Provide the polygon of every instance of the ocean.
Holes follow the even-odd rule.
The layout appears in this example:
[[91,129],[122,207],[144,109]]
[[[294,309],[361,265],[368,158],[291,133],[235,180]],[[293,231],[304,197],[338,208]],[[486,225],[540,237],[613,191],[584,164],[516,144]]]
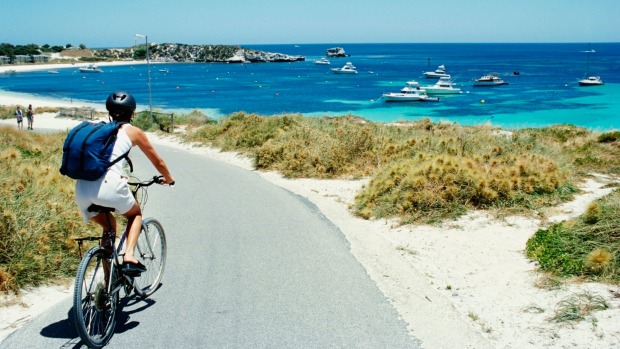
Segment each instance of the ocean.
[[[306,56],[306,62],[237,64],[197,63],[151,64],[151,92],[153,109],[179,113],[199,109],[209,116],[217,118],[239,111],[264,115],[277,115],[285,113],[300,113],[307,116],[334,116],[351,114],[376,122],[395,122],[429,118],[434,121],[453,122],[465,125],[489,124],[508,129],[545,126],[566,123],[602,131],[620,128],[620,43],[568,43],[542,44],[333,44],[241,45],[249,48],[271,52]],[[121,89],[134,94],[141,109],[148,109],[147,65],[105,66],[102,74],[82,74],[75,68],[59,69],[56,75],[44,71],[7,74],[0,74],[0,90],[30,94],[44,97],[103,104],[109,92]],[[440,102],[386,103],[382,97],[382,93],[399,91],[407,81],[416,80],[422,85],[433,85],[437,79],[425,79],[421,73],[434,70],[440,65],[445,65],[447,71],[463,91],[460,95],[440,96]],[[495,73],[510,84],[494,87],[472,87],[472,80],[488,73]],[[331,65],[317,65],[312,61],[325,56],[326,49],[337,46],[343,48],[350,57],[330,58]],[[601,76],[606,85],[581,88],[576,82],[587,74]],[[353,75],[334,74],[329,69],[342,66],[351,61],[360,73]]]

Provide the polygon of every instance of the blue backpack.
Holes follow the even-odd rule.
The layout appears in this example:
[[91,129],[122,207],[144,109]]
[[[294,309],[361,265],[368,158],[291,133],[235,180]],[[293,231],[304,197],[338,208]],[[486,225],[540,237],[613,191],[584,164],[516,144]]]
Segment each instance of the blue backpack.
[[120,126],[127,122],[107,122],[93,123],[84,121],[70,130],[64,142],[62,163],[60,169],[60,173],[74,179],[79,179],[92,181],[96,180],[105,174],[109,167],[128,156],[129,151],[118,158],[111,161],[110,159]]

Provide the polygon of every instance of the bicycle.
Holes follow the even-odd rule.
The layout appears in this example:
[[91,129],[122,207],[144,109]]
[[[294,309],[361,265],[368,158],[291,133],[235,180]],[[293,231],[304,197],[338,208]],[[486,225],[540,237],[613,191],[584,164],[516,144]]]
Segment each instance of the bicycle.
[[[106,213],[108,229],[99,236],[95,236],[76,238],[81,256],[83,241],[100,241],[99,246],[92,247],[83,257],[78,268],[74,288],[73,313],[77,330],[83,342],[91,348],[101,348],[106,345],[113,335],[116,323],[116,314],[119,304],[121,290],[125,292],[125,297],[131,295],[132,289],[140,298],[146,298],[155,292],[159,286],[164,270],[166,258],[166,241],[163,227],[159,221],[151,217],[143,219],[141,230],[136,247],[136,258],[148,268],[144,273],[124,271],[122,267],[124,242],[127,236],[126,230],[121,237],[119,243],[115,246],[116,234],[111,225],[110,215],[115,209],[96,205],[92,205],[88,208],[90,212]],[[151,180],[143,182],[130,182],[132,195],[138,200],[138,194],[142,193],[140,202],[141,208],[145,205],[147,197],[147,188],[153,184],[162,182],[163,176],[154,176]]]

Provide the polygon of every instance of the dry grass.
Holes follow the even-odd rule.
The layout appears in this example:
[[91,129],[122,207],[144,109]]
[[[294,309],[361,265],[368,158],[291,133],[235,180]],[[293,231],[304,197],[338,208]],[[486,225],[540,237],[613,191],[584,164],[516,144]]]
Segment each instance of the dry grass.
[[64,134],[48,135],[20,132],[12,128],[0,127],[0,292],[15,292],[27,285],[38,285],[50,279],[55,279],[74,275],[79,261],[76,242],[71,238],[80,235],[89,229],[81,220],[73,202],[74,194],[74,181],[60,175],[58,171]]

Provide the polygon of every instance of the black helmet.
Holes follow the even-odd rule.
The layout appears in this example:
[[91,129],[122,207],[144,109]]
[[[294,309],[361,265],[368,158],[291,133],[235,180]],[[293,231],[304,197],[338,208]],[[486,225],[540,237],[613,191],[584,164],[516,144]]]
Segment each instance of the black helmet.
[[124,117],[131,116],[136,108],[136,102],[132,95],[126,92],[121,91],[117,91],[109,95],[106,101],[106,108],[112,117],[118,117],[116,116]]

